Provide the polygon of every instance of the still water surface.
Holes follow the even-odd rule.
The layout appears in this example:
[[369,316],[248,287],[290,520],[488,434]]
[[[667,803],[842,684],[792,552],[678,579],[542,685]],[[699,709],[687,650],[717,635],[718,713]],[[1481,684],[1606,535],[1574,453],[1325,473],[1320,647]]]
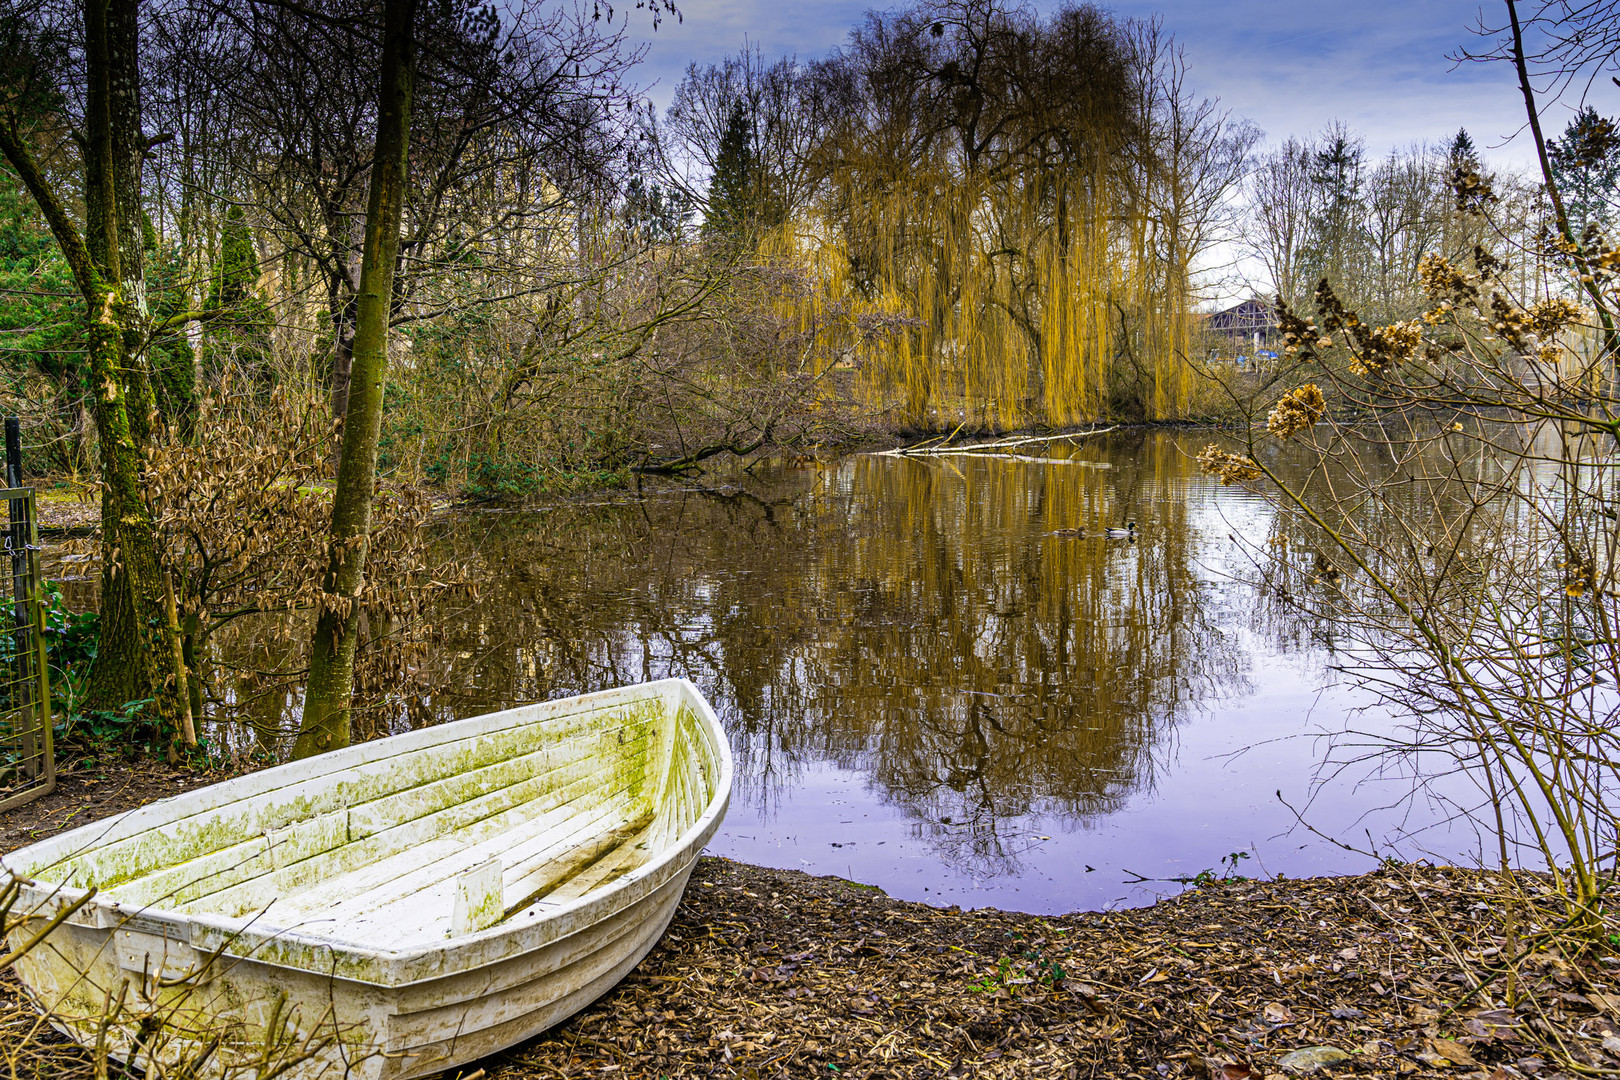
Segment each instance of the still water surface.
[[[1252,584],[1252,551],[1273,549],[1283,528],[1260,498],[1200,475],[1193,460],[1207,433],[1135,432],[1048,452],[1053,459],[852,457],[829,463],[767,464],[713,486],[600,497],[523,512],[470,513],[447,540],[489,566],[478,602],[438,615],[443,637],[420,662],[455,692],[403,703],[388,727],[417,726],[529,701],[673,675],[691,678],[717,707],[738,759],[738,790],[712,852],[750,862],[848,877],[911,900],[1045,912],[1145,903],[1244,851],[1238,872],[1296,876],[1363,869],[1372,862],[1298,826],[1292,805],[1321,833],[1400,854],[1469,861],[1479,841],[1431,799],[1401,800],[1412,785],[1367,763],[1324,769],[1329,736],[1347,729],[1391,731],[1395,720],[1334,673],[1333,633]],[[1096,535],[1134,519],[1134,541]]]

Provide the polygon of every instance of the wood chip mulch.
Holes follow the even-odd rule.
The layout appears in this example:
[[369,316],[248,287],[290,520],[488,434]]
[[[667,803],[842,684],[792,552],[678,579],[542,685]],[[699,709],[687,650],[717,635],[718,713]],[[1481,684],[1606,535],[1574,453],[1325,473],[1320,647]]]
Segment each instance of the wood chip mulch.
[[967,912],[893,900],[876,889],[705,857],[664,941],[620,988],[549,1034],[479,1065],[489,1080],[541,1077],[1158,1077],[1197,1076],[1228,1080],[1298,1073],[1497,1079],[1620,1072],[1620,1002],[1614,958],[1573,963],[1543,952],[1520,964],[1519,1004],[1505,1008],[1501,980],[1470,996],[1471,975],[1488,977],[1502,946],[1495,878],[1454,868],[1406,867],[1341,879],[1216,882],[1141,910],[1040,917],[983,909]]

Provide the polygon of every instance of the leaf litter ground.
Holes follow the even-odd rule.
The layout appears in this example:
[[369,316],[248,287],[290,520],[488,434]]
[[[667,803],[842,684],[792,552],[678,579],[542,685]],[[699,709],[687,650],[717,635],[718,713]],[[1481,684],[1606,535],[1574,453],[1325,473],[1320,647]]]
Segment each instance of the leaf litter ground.
[[[700,863],[666,937],[620,987],[546,1035],[459,1072],[469,1080],[525,1080],[542,1077],[1078,1077],[1247,1079],[1294,1073],[1501,1080],[1620,1073],[1620,960],[1536,952],[1518,964],[1517,1004],[1508,1008],[1506,980],[1488,981],[1503,957],[1501,882],[1493,875],[1453,868],[1394,866],[1363,876],[1301,880],[1216,880],[1149,908],[1043,917],[988,909],[964,911],[899,901],[867,886],[705,857]],[[191,786],[198,778],[156,765],[80,780],[33,806],[0,815],[0,850],[8,850],[92,818]],[[76,1075],[80,1052],[64,1043],[34,1044],[31,1075]],[[0,1044],[28,1023],[6,979]],[[1521,935],[1555,924],[1557,915],[1518,909]],[[1518,889],[1540,889],[1539,879],[1522,877]]]
[[1547,1040],[1598,1072],[1617,1066],[1615,964],[1603,961],[1576,964],[1545,954],[1526,964],[1519,1008],[1501,1008],[1503,987],[1493,985],[1463,1000],[1501,947],[1496,877],[1453,868],[1399,867],[1357,877],[1276,881],[1220,880],[1144,909],[1041,917],[984,909],[967,912],[899,901],[849,882],[705,858],[664,941],[620,988],[551,1034],[483,1064],[490,1080],[567,1076],[1141,1077],[1208,1076],[1231,1080],[1290,1072],[1466,1077],[1557,1076]]

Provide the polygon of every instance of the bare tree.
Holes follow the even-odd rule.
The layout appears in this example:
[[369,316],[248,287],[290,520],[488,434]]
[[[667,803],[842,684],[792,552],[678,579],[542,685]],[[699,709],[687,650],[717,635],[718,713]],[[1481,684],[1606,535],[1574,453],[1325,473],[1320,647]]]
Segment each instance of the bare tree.
[[311,646],[310,675],[294,757],[309,756],[348,745],[359,607],[369,548],[394,278],[400,249],[414,100],[417,56],[416,0],[384,0],[375,143],[359,281],[356,292],[352,391],[347,393],[342,453],[333,497],[327,573]]
[[1424,147],[1415,147],[1405,151],[1393,151],[1368,173],[1363,226],[1370,264],[1366,280],[1356,283],[1354,298],[1372,316],[1388,320],[1413,315],[1421,301],[1418,285],[1418,264],[1423,255],[1438,250],[1443,242],[1445,217],[1452,202],[1444,173],[1443,158]]
[[[419,89],[391,326],[432,317],[454,306],[495,301],[548,288],[568,225],[617,188],[617,173],[635,135],[629,122],[635,97],[623,76],[638,54],[626,45],[624,26],[569,9],[520,6],[497,18],[489,8],[466,3],[421,10]],[[313,6],[267,4],[223,9],[215,43],[196,46],[230,57],[220,79],[237,120],[229,142],[213,149],[229,167],[235,198],[251,203],[274,245],[308,263],[330,345],[333,410],[345,414],[358,303],[365,194],[373,166],[374,90],[379,77],[374,33],[356,0],[326,0]]]
[[1310,283],[1306,281],[1305,254],[1309,243],[1313,218],[1318,210],[1319,192],[1310,179],[1310,162],[1314,152],[1313,146],[1291,137],[1279,147],[1261,156],[1248,179],[1248,219],[1244,232],[1244,247],[1263,265],[1274,293],[1294,302],[1303,297]]
[[812,70],[790,55],[767,64],[757,46],[728,57],[719,65],[689,66],[665,116],[665,155],[669,177],[694,203],[705,207],[708,182],[720,166],[726,132],[735,115],[742,118],[747,134],[747,158],[751,164],[753,199],[764,208],[766,218],[776,224],[803,210],[816,185],[811,162],[822,129],[822,104]]
[[1236,198],[1251,167],[1253,149],[1262,137],[1258,127],[1222,108],[1217,100],[1197,97],[1188,86],[1186,53],[1153,22],[1137,26],[1137,49],[1142,58],[1140,73],[1144,139],[1146,216],[1160,233],[1154,244],[1165,252],[1164,266],[1180,278],[1167,286],[1190,297],[1194,290],[1193,278],[1203,258],[1219,243],[1233,238],[1240,220],[1240,208]]

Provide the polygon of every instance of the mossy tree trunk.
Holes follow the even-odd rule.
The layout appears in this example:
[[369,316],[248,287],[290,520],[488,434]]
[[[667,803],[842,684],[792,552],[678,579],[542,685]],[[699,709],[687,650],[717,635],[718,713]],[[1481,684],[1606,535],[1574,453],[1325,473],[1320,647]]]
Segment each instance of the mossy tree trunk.
[[83,154],[85,226],[82,234],[66,210],[67,202],[46,176],[28,141],[29,116],[17,110],[0,117],[0,149],[40,207],[69,266],[85,305],[85,342],[101,456],[102,488],[102,539],[101,638],[90,690],[91,703],[105,708],[151,697],[167,721],[178,714],[175,686],[157,615],[162,591],[155,527],[140,484],[141,457],[151,430],[153,412],[150,383],[144,371],[145,317],[144,280],[140,243],[140,168],[145,145],[140,126],[138,47],[138,0],[89,0],[84,4],[86,84]]
[[353,356],[329,540],[329,563],[311,650],[311,667],[300,731],[293,752],[298,759],[348,745],[360,595],[363,587],[375,483],[393,282],[400,241],[415,73],[414,0],[385,0],[377,133],[356,310]]

